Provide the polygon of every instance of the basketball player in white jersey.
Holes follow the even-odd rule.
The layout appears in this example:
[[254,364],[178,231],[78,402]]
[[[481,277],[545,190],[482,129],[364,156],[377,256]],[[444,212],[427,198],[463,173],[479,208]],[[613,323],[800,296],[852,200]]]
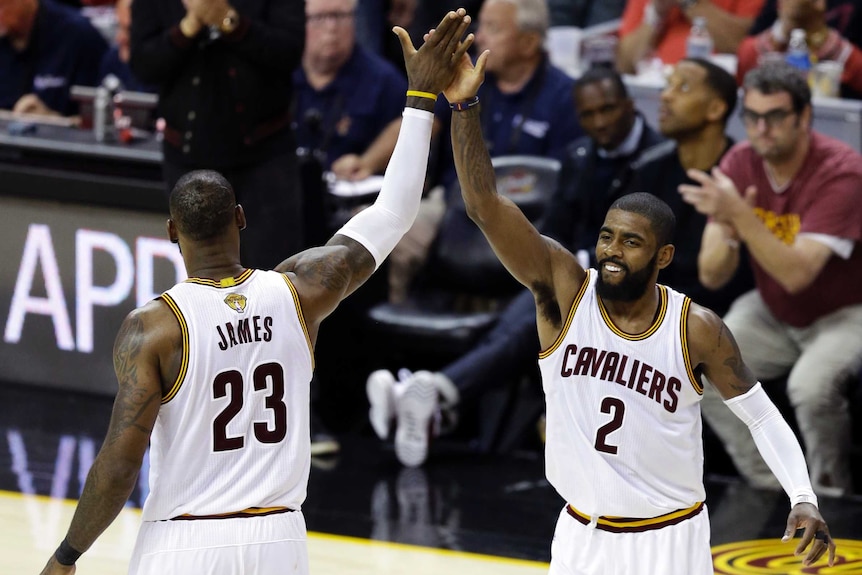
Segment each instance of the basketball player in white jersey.
[[473,67],[464,67],[443,94],[456,105],[452,117],[452,142],[457,171],[468,214],[479,225],[505,267],[535,295],[541,352],[539,362],[546,399],[546,473],[550,482],[567,503],[559,517],[552,546],[551,575],[709,575],[713,574],[702,471],[703,454],[699,403],[706,378],[720,391],[730,409],[747,423],[762,454],[790,497],[791,507],[783,540],[791,539],[799,527],[805,529],[795,552],[808,550],[802,562],[809,566],[827,551],[832,565],[836,547],[818,510],[799,442],[742,361],[733,337],[718,316],[671,289],[657,284],[658,272],[672,261],[675,218],[668,205],[652,194],[638,193],[622,197],[609,209],[595,248],[599,269],[584,270],[573,255],[554,240],[541,236],[511,201],[497,194],[493,170],[482,136],[476,94],[484,76],[485,52]]
[[429,150],[433,107],[438,93],[450,82],[473,37],[462,38],[471,19],[463,10],[449,13],[417,53],[404,29],[396,28],[404,52],[409,88],[400,135],[376,203],[353,218],[323,247],[311,249],[284,261],[273,271],[246,269],[239,260],[240,232],[247,222],[228,182],[214,171],[192,172],[181,178],[171,194],[168,234],[181,248],[189,279],[127,316],[117,336],[113,360],[120,385],[106,439],[91,469],[68,534],[42,572],[46,574],[74,573],[76,560],[117,516],[133,487],[145,452],[150,443],[150,493],[144,505],[142,524],[130,566],[130,574],[307,574],[306,526],[300,509],[306,495],[310,464],[309,389],[313,367],[313,346],[321,320],[371,275],[411,225],[418,211]]

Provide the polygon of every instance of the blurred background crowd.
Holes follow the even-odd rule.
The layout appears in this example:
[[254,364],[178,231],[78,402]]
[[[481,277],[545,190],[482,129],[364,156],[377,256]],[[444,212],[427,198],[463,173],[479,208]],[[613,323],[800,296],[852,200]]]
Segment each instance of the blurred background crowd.
[[[815,489],[829,496],[862,490],[862,179],[860,108],[848,130],[828,121],[831,111],[862,97],[862,2],[854,0],[381,0],[0,0],[0,122],[10,132],[47,122],[92,135],[95,141],[117,146],[159,141],[165,197],[182,173],[199,167],[220,170],[232,183],[249,219],[242,239],[244,265],[270,268],[292,253],[323,242],[353,213],[372,201],[397,139],[407,83],[393,25],[406,27],[416,43],[448,10],[463,6],[472,14],[476,53],[490,49],[485,82],[480,91],[484,135],[497,172],[499,192],[510,196],[543,232],[577,254],[585,265],[595,265],[594,244],[607,209],[620,195],[643,190],[664,198],[677,214],[676,256],[658,279],[725,317],[741,343],[743,354],[805,444]],[[441,96],[435,114],[434,143],[420,217],[382,270],[330,318],[320,330],[313,394],[313,454],[336,453],[342,434],[371,433],[391,442],[402,389],[422,379],[432,381],[439,393],[430,426],[438,439],[482,452],[541,447],[543,400],[536,362],[539,350],[532,295],[512,281],[463,210],[449,140],[450,108]],[[678,191],[693,169],[710,171],[718,165],[790,251],[780,257],[750,247],[746,238],[682,199]],[[710,464],[758,486],[779,488],[742,434],[708,396],[704,402]],[[708,248],[718,236],[734,264],[716,265]]]

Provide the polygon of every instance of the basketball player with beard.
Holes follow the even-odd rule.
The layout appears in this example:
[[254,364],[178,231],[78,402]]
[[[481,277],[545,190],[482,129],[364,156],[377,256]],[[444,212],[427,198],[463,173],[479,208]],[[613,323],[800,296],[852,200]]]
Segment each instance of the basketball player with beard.
[[613,575],[713,574],[704,486],[700,403],[705,377],[718,389],[730,409],[747,424],[759,449],[791,500],[783,541],[792,539],[797,529],[805,529],[796,550],[810,566],[828,552],[828,564],[833,565],[836,546],[819,511],[800,445],[792,432],[742,360],[734,338],[717,314],[658,282],[658,273],[673,260],[675,216],[666,203],[649,193],[631,193],[612,203],[600,231],[596,248],[597,269],[583,270],[574,255],[555,241],[541,235],[511,201],[497,194],[494,173],[482,136],[477,91],[483,79],[487,50],[474,65],[465,58],[454,81],[443,93],[452,104],[452,140],[457,172],[468,215],[481,229],[505,266],[535,297],[540,345],[539,365],[547,401],[546,477],[567,503],[559,517],[551,550],[550,574]]

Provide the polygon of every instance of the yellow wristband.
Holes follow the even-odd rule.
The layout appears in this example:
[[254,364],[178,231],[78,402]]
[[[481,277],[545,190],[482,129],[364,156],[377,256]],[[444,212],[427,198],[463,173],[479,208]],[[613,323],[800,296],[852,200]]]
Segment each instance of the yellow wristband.
[[414,96],[422,98],[430,99],[436,101],[438,96],[429,92],[420,91],[414,90],[408,90],[406,93],[407,96]]

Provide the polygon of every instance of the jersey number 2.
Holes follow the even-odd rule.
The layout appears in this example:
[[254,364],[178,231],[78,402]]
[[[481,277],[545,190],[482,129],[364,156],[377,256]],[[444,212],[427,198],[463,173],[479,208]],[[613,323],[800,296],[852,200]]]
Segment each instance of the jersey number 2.
[[625,408],[625,405],[622,400],[612,397],[607,397],[602,400],[601,407],[601,412],[607,414],[612,414],[612,419],[597,430],[595,445],[596,450],[611,454],[617,454],[619,446],[607,444],[608,436],[622,426]]
[[[252,383],[255,391],[267,390],[269,381],[271,385],[270,392],[265,398],[265,407],[272,411],[274,425],[271,430],[266,422],[255,422],[253,426],[255,438],[262,443],[277,443],[285,439],[287,427],[287,410],[284,401],[284,375],[282,366],[277,363],[272,362],[258,365],[252,373]],[[245,438],[241,436],[227,437],[227,425],[242,409],[244,401],[244,378],[238,370],[228,370],[217,375],[213,382],[213,396],[217,399],[229,396],[229,402],[213,422],[213,449],[217,452],[239,449],[244,446]]]

